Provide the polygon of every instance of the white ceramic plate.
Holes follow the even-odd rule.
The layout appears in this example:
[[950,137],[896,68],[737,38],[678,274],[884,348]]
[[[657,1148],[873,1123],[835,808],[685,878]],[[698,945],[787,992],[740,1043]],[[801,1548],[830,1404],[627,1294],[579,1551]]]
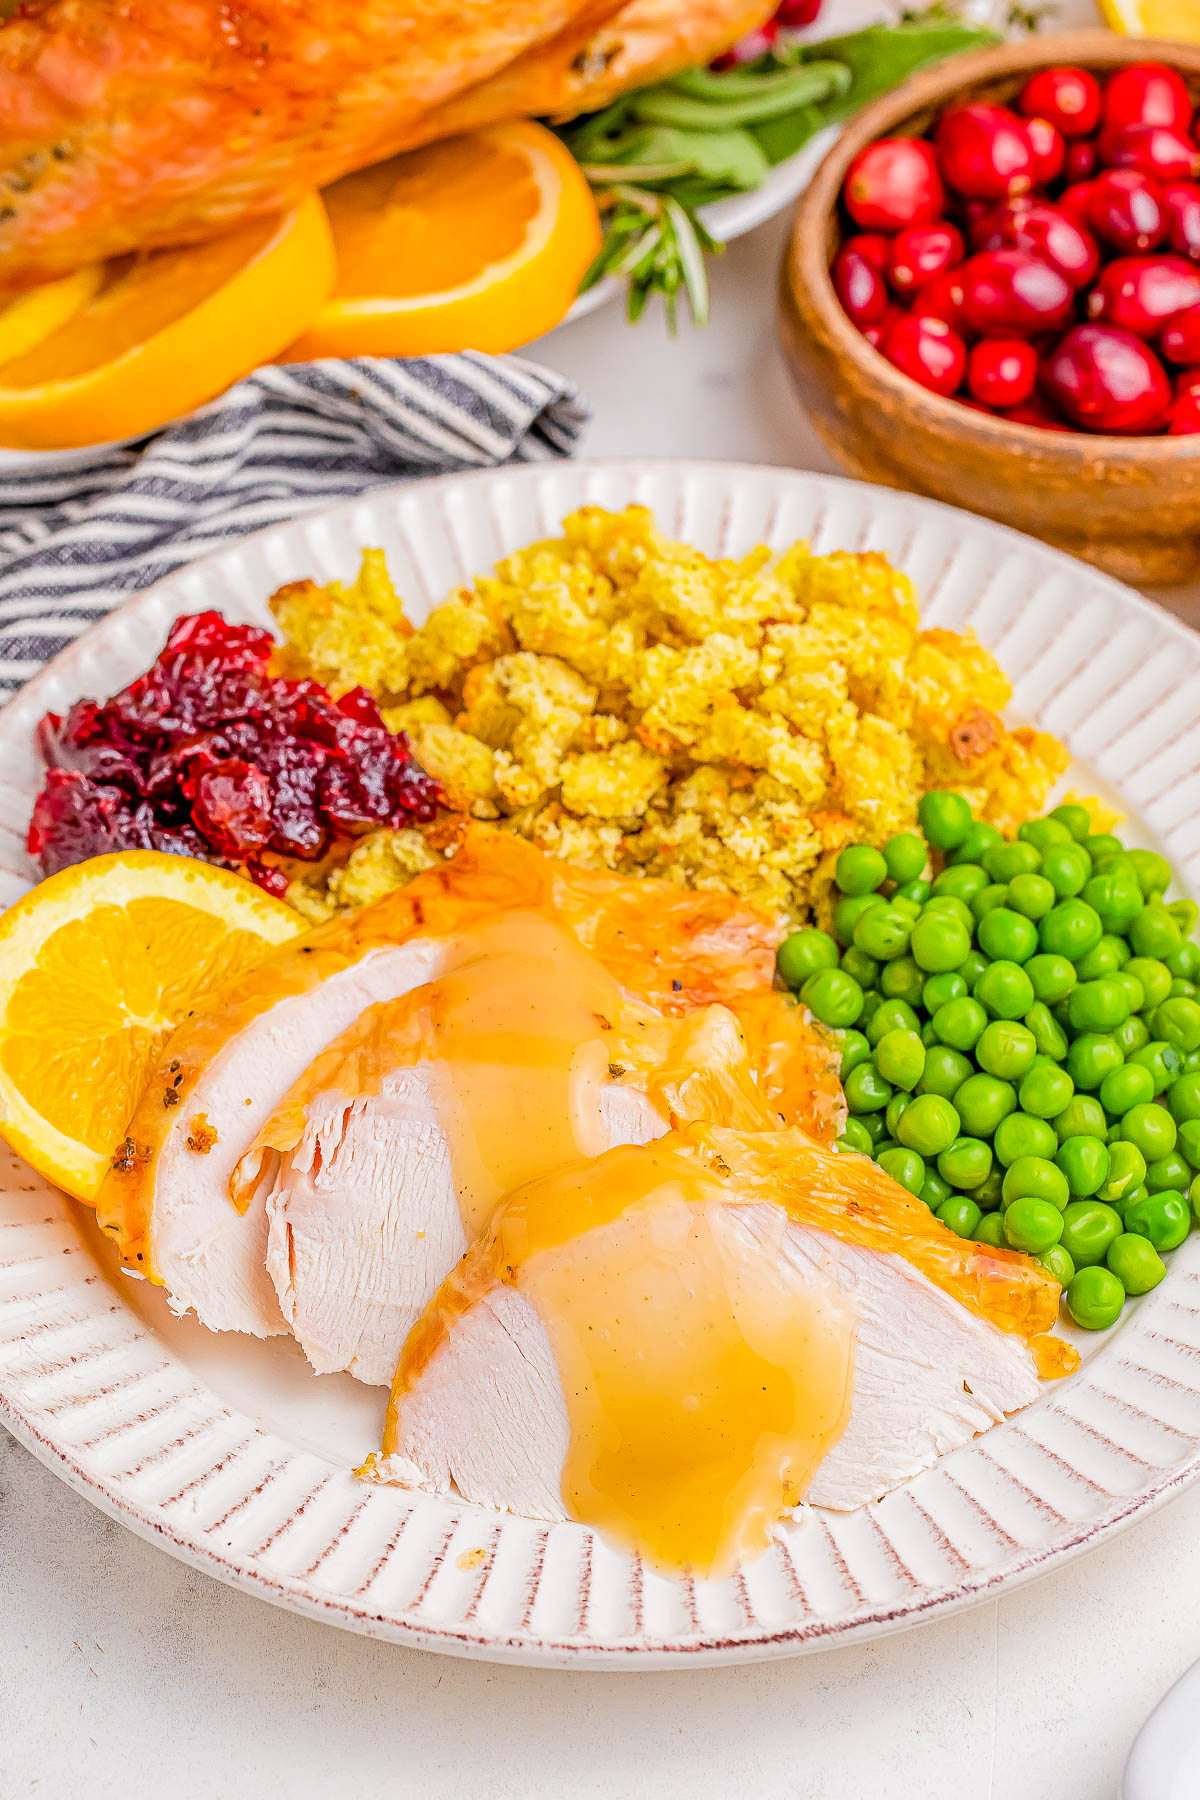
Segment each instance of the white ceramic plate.
[[[348,1471],[377,1441],[385,1396],[343,1377],[313,1377],[295,1345],[215,1335],[170,1315],[157,1291],[117,1276],[86,1215],[10,1157],[0,1163],[0,1419],[78,1491],[176,1556],[263,1597],[367,1633],[452,1652],[530,1662],[655,1667],[784,1655],[899,1628],[1020,1581],[1085,1548],[1169,1495],[1200,1468],[1200,1234],[1173,1256],[1167,1281],[1126,1315],[1073,1378],[877,1504],[847,1516],[809,1512],[784,1528],[777,1547],[730,1581],[669,1582],[575,1524],[546,1526],[455,1501],[357,1485]],[[880,548],[911,574],[923,595],[926,623],[974,628],[1015,679],[1015,711],[1064,736],[1082,767],[1078,782],[1123,794],[1136,837],[1165,851],[1193,889],[1200,884],[1200,638],[1114,581],[1002,528],[917,498],[833,478],[732,464],[546,464],[391,488],[241,541],[161,583],[79,638],[0,715],[0,870],[10,899],[29,879],[21,839],[40,774],[30,734],[42,711],[112,690],[143,668],[177,613],[214,605],[234,617],[266,621],[266,596],[287,579],[351,577],[363,544],[382,544],[414,617],[505,552],[547,533],[577,504],[648,503],[666,531],[719,554],[808,537],[818,550]]]

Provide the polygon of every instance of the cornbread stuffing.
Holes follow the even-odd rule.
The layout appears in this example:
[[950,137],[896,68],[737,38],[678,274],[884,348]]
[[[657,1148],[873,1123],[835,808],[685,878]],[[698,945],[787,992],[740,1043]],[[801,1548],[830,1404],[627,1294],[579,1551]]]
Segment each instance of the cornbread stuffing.
[[[819,910],[836,850],[852,839],[877,843],[914,823],[918,799],[928,788],[953,788],[1002,829],[1039,810],[1068,759],[1055,738],[1001,722],[1011,687],[993,657],[969,635],[921,629],[911,583],[878,552],[815,555],[801,542],[777,557],[761,546],[741,559],[714,559],[662,536],[646,508],[614,513],[589,506],[566,518],[561,538],[528,546],[447,598],[417,630],[408,622],[379,550],[367,550],[354,585],[295,583],[276,594],[271,606],[285,641],[278,660],[284,673],[312,675],[337,694],[361,683],[378,699],[390,729],[407,733],[418,761],[441,781],[450,812],[499,822],[554,855],[587,866],[667,877],[685,885],[727,889],[793,920]],[[287,898],[310,919],[362,904],[402,884],[454,845],[453,821],[444,817],[427,828],[371,834],[338,867],[293,882]]]

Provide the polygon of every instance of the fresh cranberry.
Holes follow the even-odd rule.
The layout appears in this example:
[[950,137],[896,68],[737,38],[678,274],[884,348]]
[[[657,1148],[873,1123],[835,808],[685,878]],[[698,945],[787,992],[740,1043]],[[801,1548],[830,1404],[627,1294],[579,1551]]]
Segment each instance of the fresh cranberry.
[[1067,144],[1063,172],[1065,180],[1070,184],[1078,184],[1088,180],[1095,175],[1099,166],[1099,161],[1095,144],[1089,140],[1078,140]]
[[1028,191],[1034,182],[1035,155],[1025,123],[1008,109],[984,103],[971,103],[950,108],[940,118],[933,138],[939,166],[946,182],[957,192],[972,197],[999,199]]
[[1192,123],[1193,105],[1187,85],[1178,72],[1163,64],[1146,62],[1128,65],[1110,76],[1104,92],[1103,117],[1106,128],[1116,130],[1139,125],[1160,125],[1186,132]]
[[1167,415],[1167,435],[1192,435],[1200,433],[1200,393],[1190,390],[1172,402]]
[[1163,188],[1163,202],[1167,223],[1167,241],[1178,254],[1200,261],[1200,184],[1193,182],[1172,182]]
[[1160,335],[1159,348],[1172,363],[1183,365],[1200,365],[1200,305],[1185,310],[1170,321]]
[[942,213],[945,196],[933,151],[925,141],[911,138],[882,139],[867,147],[852,163],[844,185],[845,204],[855,223],[871,231],[895,232],[909,225],[935,223]]
[[937,277],[921,289],[919,307],[923,315],[940,319],[951,327],[962,337],[969,340],[973,335],[963,313],[964,293],[960,265]]
[[1174,378],[1173,391],[1176,398],[1187,392],[1195,392],[1200,393],[1200,366],[1181,370]]
[[962,383],[966,367],[966,347],[961,337],[941,319],[917,313],[903,314],[888,333],[881,346],[882,354],[899,370],[924,387],[944,396],[952,396]]
[[1163,366],[1151,350],[1133,334],[1105,323],[1079,325],[1067,334],[1042,369],[1048,394],[1076,424],[1095,432],[1123,435],[1143,434],[1160,429],[1172,394]]
[[1137,170],[1112,170],[1102,172],[1091,185],[1088,207],[1088,221],[1096,235],[1106,244],[1123,253],[1143,252],[1158,247],[1166,233],[1166,218],[1162,201],[1162,188],[1156,180]]
[[1200,306],[1200,271],[1184,259],[1171,256],[1117,258],[1104,269],[1087,300],[1089,317],[1101,319],[1146,338],[1153,336],[1190,308]]
[[1200,168],[1200,156],[1187,136],[1167,126],[1144,125],[1129,127],[1117,132],[1104,131],[1099,141],[1099,157],[1107,167],[1138,169],[1163,181],[1192,179]]
[[833,284],[844,309],[853,322],[861,327],[872,323],[881,317],[888,303],[888,293],[883,277],[859,252],[847,246],[841,250],[835,260],[832,271]]
[[1018,424],[1059,432],[1069,431],[1070,427],[1065,424],[1061,417],[1048,407],[1040,396],[1035,394],[1027,401],[1002,411],[999,416]]
[[1031,117],[1026,122],[1026,130],[1033,150],[1034,164],[1033,174],[1035,186],[1047,186],[1057,179],[1064,169],[1066,153],[1066,146],[1061,133],[1052,123],[1042,117]]
[[879,320],[860,328],[861,334],[873,348],[879,349],[884,339],[895,323],[904,316],[903,309],[893,303],[889,302]]
[[976,400],[996,409],[1017,405],[1027,400],[1034,391],[1038,368],[1038,355],[1032,345],[1022,340],[989,339],[976,345],[968,357],[967,379],[969,391]]
[[271,804],[272,794],[270,781],[263,770],[241,759],[229,758],[205,769],[193,783],[192,816],[199,831],[224,856],[234,860],[255,854],[268,844],[272,831]]
[[1037,331],[1062,327],[1070,317],[1074,295],[1071,285],[1058,269],[1026,250],[1003,249],[978,253],[962,265],[964,315],[972,329],[986,336],[1028,336]]
[[889,237],[881,233],[857,233],[846,239],[843,248],[848,251],[854,251],[860,256],[880,275],[885,275],[891,254],[892,242]]
[[1017,200],[997,208],[976,235],[976,246],[981,250],[1012,248],[1027,250],[1051,263],[1077,288],[1085,286],[1093,280],[1099,267],[1099,250],[1087,229],[1059,207],[1046,202]]
[[908,227],[894,238],[887,274],[894,289],[901,294],[914,292],[962,261],[965,251],[962,235],[953,224],[942,223],[933,225]]
[[1085,70],[1076,66],[1063,65],[1040,71],[1025,84],[1018,101],[1019,111],[1027,117],[1047,118],[1067,139],[1086,137],[1096,129],[1101,116],[1102,97],[1099,83]]
[[1096,184],[1094,180],[1083,180],[1069,186],[1062,191],[1055,202],[1060,209],[1081,224],[1090,226],[1090,210]]

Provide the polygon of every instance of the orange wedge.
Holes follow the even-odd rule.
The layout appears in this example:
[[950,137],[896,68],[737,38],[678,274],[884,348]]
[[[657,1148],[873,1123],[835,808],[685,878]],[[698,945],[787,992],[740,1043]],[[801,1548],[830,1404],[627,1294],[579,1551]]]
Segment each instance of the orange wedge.
[[550,329],[568,310],[602,237],[597,207],[575,160],[550,130],[522,120],[439,142],[346,177],[323,192],[337,248],[338,274],[332,298],[285,358],[290,361],[330,356],[405,356],[472,349],[507,352]]
[[1099,0],[1102,9],[1113,30],[1126,35],[1151,37],[1200,44],[1200,7],[1195,0]]
[[[115,260],[104,267],[89,296],[53,328],[7,353],[0,328],[0,444],[25,450],[75,447],[140,435],[205,403],[262,362],[270,360],[317,315],[334,285],[334,256],[328,221],[319,197],[313,193],[286,215],[256,221],[204,244]],[[45,288],[12,304],[48,303]]]
[[93,1200],[140,1096],[146,1071],[171,1032],[204,995],[305,927],[293,910],[235,874],[183,857],[138,851],[98,857],[49,877],[0,918],[0,1136],[40,1172],[79,1199]]

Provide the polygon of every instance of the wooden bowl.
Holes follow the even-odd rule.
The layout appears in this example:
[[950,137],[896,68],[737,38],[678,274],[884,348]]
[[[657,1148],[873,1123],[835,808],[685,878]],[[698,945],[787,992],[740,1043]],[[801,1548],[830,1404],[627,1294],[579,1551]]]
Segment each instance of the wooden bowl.
[[866,342],[842,310],[828,272],[841,238],[838,198],[849,165],[877,137],[923,133],[946,102],[970,95],[1009,104],[1032,71],[1062,63],[1082,65],[1101,75],[1130,62],[1165,61],[1180,71],[1200,99],[1200,47],[1117,36],[1098,31],[1056,35],[966,55],[917,77],[861,112],[824,160],[800,203],[782,269],[780,332],[786,359],[809,418],[833,454],[852,473],[873,482],[913,490],[1000,520],[1078,555],[1124,580],[1164,586],[1200,577],[1200,436],[1132,438],[1046,431],[995,418],[929,392],[894,368]]

